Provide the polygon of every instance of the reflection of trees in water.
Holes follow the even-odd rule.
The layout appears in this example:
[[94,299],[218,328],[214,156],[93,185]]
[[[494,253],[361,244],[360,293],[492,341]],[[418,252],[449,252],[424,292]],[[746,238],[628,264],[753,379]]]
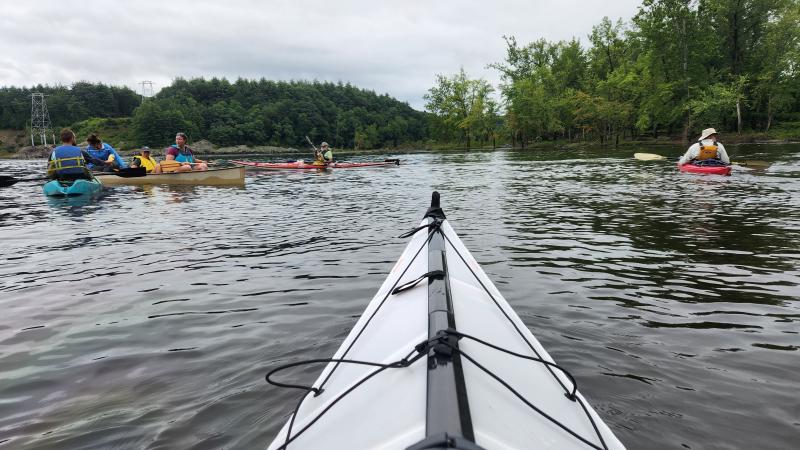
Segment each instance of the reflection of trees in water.
[[600,287],[617,291],[619,297],[589,296],[593,299],[618,301],[624,306],[635,308],[652,307],[653,299],[706,303],[723,302],[779,305],[794,299],[790,291],[796,287],[797,259],[777,257],[781,254],[796,254],[800,244],[800,233],[791,227],[793,211],[790,192],[778,184],[742,182],[736,179],[678,174],[673,167],[652,170],[651,177],[641,177],[641,164],[632,169],[623,162],[598,163],[571,161],[559,164],[548,161],[527,166],[513,181],[508,182],[504,216],[506,226],[513,229],[511,239],[520,244],[506,248],[511,260],[542,267],[552,267],[562,274],[578,271],[578,276],[562,275],[562,280],[594,289]]

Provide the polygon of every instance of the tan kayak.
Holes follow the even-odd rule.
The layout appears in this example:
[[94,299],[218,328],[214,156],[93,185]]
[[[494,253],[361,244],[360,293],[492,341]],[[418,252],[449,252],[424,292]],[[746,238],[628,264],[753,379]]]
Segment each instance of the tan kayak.
[[161,184],[174,185],[244,185],[245,167],[233,167],[231,168],[211,169],[204,171],[180,172],[156,174],[151,174],[141,177],[121,177],[114,175],[96,175],[95,177],[105,185],[157,185]]

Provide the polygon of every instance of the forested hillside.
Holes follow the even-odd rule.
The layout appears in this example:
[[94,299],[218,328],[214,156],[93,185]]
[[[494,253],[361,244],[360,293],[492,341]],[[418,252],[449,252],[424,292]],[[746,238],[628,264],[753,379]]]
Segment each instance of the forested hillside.
[[[155,96],[141,101],[139,96],[129,88],[109,87],[102,84],[77,83],[70,87],[1,88],[0,93],[0,128],[21,129],[30,126],[32,92],[44,92],[54,129],[70,125],[83,133],[108,129],[114,135],[105,137],[119,140],[127,145],[163,146],[172,142],[177,131],[185,131],[193,141],[206,139],[220,146],[247,145],[264,145],[306,147],[305,135],[317,142],[326,140],[335,147],[362,148],[394,147],[421,143],[427,136],[427,114],[413,109],[407,104],[386,95],[381,95],[346,84],[294,81],[290,82],[240,79],[232,83],[225,79],[178,79]],[[131,117],[132,121],[94,119]]]
[[240,79],[233,83],[223,79],[211,79],[175,80],[172,85],[161,90],[155,98],[148,99],[136,110],[133,121],[137,140],[159,145],[172,141],[176,130],[185,130],[193,140],[206,139],[218,145],[244,145],[307,146],[305,135],[317,142],[326,140],[335,147],[362,148],[395,147],[403,144],[418,143],[426,138],[426,115],[390,97],[344,84],[297,81],[290,82]]

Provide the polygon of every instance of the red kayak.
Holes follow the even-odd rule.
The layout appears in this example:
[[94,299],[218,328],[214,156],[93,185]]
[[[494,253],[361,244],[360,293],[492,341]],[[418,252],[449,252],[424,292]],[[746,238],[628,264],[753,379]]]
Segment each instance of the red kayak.
[[689,163],[682,165],[678,163],[678,167],[681,172],[685,172],[703,174],[712,174],[729,176],[732,170],[730,165],[720,166],[701,166]]
[[302,161],[274,163],[243,161],[231,161],[232,163],[243,166],[257,169],[288,170],[318,170],[336,168],[336,169],[349,168],[380,167],[399,165],[400,159],[388,159],[378,162],[365,162],[361,163],[355,162],[335,162],[322,165],[316,165]]

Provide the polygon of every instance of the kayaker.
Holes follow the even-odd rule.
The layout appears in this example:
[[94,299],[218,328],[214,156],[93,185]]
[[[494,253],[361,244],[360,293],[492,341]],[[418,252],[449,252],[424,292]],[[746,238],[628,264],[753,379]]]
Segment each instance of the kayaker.
[[91,173],[87,166],[87,160],[92,159],[86,152],[76,145],[75,133],[71,129],[63,128],[60,133],[61,145],[53,149],[49,158],[47,174],[48,178],[57,179],[63,181],[69,181],[79,179],[92,179]]
[[702,161],[704,165],[730,165],[730,159],[723,145],[719,142],[717,133],[714,128],[708,128],[703,130],[697,142],[691,145],[685,154],[679,160],[680,165]]
[[90,170],[110,171],[127,168],[127,165],[114,148],[108,144],[102,142],[96,134],[90,134],[87,138],[87,146],[84,150],[93,158],[87,165]]
[[333,158],[332,149],[329,148],[329,144],[326,142],[322,142],[321,146],[320,151],[325,162],[325,163],[329,163],[333,162]]
[[175,139],[176,143],[170,146],[178,150],[178,154],[175,158],[176,161],[188,166],[192,170],[200,171],[207,170],[208,168],[207,162],[194,157],[193,150],[186,145],[187,140],[187,135],[182,132],[178,132]]
[[143,167],[146,169],[146,173],[161,173],[161,168],[159,164],[151,156],[151,151],[149,147],[145,146],[140,149],[140,154],[134,156],[129,167],[134,168]]
[[168,147],[165,151],[165,158],[159,165],[162,173],[187,172],[192,170],[191,166],[187,164],[182,164],[175,159],[179,153],[177,148],[173,147]]

